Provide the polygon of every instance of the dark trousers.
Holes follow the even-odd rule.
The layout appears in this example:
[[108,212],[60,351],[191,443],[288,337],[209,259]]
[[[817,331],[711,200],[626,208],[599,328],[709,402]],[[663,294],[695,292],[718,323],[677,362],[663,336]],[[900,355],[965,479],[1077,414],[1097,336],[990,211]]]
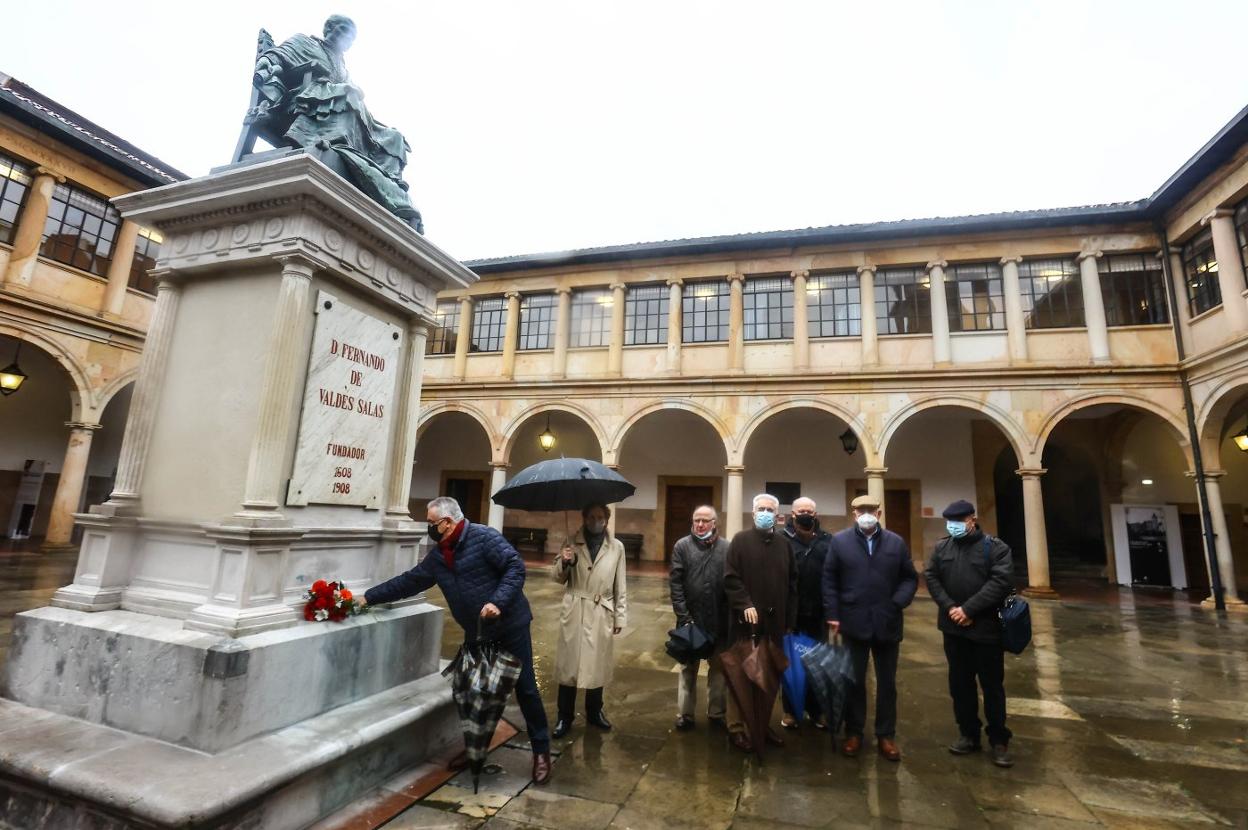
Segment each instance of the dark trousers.
[[[817,617],[798,617],[796,631],[807,635],[819,642],[826,642],[826,625],[821,615]],[[805,697],[804,708],[806,716],[813,720],[818,720],[821,715],[821,710],[812,685],[808,684]],[[789,715],[793,715],[793,710],[786,695],[781,693],[782,710]]]
[[863,737],[866,719],[866,673],[869,656],[874,664],[876,683],[874,734],[876,738],[892,738],[896,733],[897,707],[896,677],[900,642],[883,642],[871,640],[860,640],[844,637],[845,644],[850,650],[856,682],[850,692],[846,708],[846,737]]
[[[572,721],[575,714],[577,687],[560,684],[558,691],[558,719]],[[592,688],[585,691],[586,716],[592,716],[602,711],[603,707],[603,687]]]
[[528,625],[498,639],[499,645],[522,662],[522,669],[515,688],[516,698],[524,718],[529,740],[534,754],[545,754],[550,752],[550,742],[548,722],[534,673],[531,637]]
[[963,637],[946,633],[944,637],[944,648],[948,664],[948,682],[956,721],[962,735],[979,743],[981,725],[976,684],[982,689],[987,736],[991,745],[1008,745],[1012,733],[1006,726],[1006,699],[1004,687],[1004,648],[998,643],[982,643]]

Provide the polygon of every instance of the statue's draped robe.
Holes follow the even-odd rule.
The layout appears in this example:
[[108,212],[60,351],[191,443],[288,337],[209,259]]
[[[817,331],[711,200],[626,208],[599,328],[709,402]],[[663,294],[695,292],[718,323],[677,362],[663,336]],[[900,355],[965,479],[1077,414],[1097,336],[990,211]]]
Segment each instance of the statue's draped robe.
[[319,38],[299,34],[263,52],[260,56],[281,67],[281,82],[290,92],[281,103],[294,118],[284,137],[295,147],[312,147],[324,140],[339,155],[357,187],[399,217],[409,219],[419,215],[411,203],[402,174],[410,148],[400,132],[375,120],[365,106],[362,91],[351,83],[341,53],[330,48]]

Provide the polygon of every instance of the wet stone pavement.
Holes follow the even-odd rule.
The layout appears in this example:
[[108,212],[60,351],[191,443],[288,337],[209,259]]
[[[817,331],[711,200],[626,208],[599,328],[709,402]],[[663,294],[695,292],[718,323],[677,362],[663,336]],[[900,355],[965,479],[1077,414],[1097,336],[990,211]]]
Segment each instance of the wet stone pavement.
[[[785,734],[787,747],[770,750],[763,765],[729,748],[725,734],[705,724],[705,684],[701,684],[697,728],[691,732],[674,732],[676,673],[662,646],[673,620],[664,578],[645,576],[630,578],[630,625],[616,641],[617,673],[605,696],[615,730],[605,733],[585,725],[581,713],[570,735],[558,742],[552,783],[541,788],[529,784],[530,759],[523,732],[495,750],[477,796],[465,773],[453,778],[383,825],[388,830],[420,828],[770,828],[861,827],[1158,828],[1248,826],[1248,615],[1221,620],[1180,598],[1110,590],[1086,598],[1033,603],[1034,644],[1022,656],[1007,656],[1007,690],[1016,766],[1008,770],[994,768],[985,754],[954,758],[944,748],[956,735],[946,688],[944,659],[931,602],[921,594],[909,611],[899,673],[899,741],[905,758],[895,765],[866,749],[858,760],[836,755],[827,734],[808,726]],[[42,604],[56,587],[72,579],[73,557],[44,559],[0,553],[0,660],[14,612]],[[533,628],[537,675],[553,722],[553,662],[559,588],[533,565],[527,591],[537,617]],[[462,634],[448,617],[443,643],[445,656],[452,656]],[[361,817],[332,823],[336,827],[375,827]],[[523,728],[514,706],[508,715]],[[441,605],[436,589],[428,598]]]

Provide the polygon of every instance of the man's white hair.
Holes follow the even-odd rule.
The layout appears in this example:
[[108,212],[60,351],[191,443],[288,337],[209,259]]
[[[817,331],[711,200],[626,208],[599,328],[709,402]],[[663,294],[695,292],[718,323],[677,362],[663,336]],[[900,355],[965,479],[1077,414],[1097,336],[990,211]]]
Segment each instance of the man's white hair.
[[718,521],[718,514],[715,508],[712,505],[706,504],[698,506],[694,511],[692,515],[696,515],[696,513],[702,510],[709,510],[712,515],[712,520]]
[[810,497],[801,496],[794,500],[792,506],[796,509],[800,502],[809,502],[812,509],[817,511],[817,503]]
[[777,511],[779,510],[780,504],[779,499],[774,495],[766,493],[762,493],[754,496],[752,503],[752,510],[757,511],[759,506],[760,501],[768,500],[774,503]]
[[444,496],[436,498],[428,503],[427,507],[435,512],[438,519],[449,517],[457,522],[463,520],[464,515],[458,502],[453,498]]

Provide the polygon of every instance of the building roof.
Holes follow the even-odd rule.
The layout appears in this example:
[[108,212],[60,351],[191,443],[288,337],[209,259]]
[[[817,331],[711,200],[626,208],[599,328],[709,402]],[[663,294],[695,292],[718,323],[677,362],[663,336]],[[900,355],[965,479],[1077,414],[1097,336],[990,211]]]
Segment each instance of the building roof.
[[536,268],[595,264],[631,259],[646,259],[726,253],[774,248],[850,243],[940,235],[1025,230],[1120,222],[1151,222],[1157,220],[1197,184],[1230,159],[1248,140],[1248,107],[1244,108],[1149,197],[1134,201],[1074,207],[839,225],[637,243],[473,260],[464,263],[480,275]]
[[0,111],[41,131],[52,135],[78,150],[120,172],[149,186],[158,186],[186,180],[188,176],[162,161],[5,73],[0,72]]

